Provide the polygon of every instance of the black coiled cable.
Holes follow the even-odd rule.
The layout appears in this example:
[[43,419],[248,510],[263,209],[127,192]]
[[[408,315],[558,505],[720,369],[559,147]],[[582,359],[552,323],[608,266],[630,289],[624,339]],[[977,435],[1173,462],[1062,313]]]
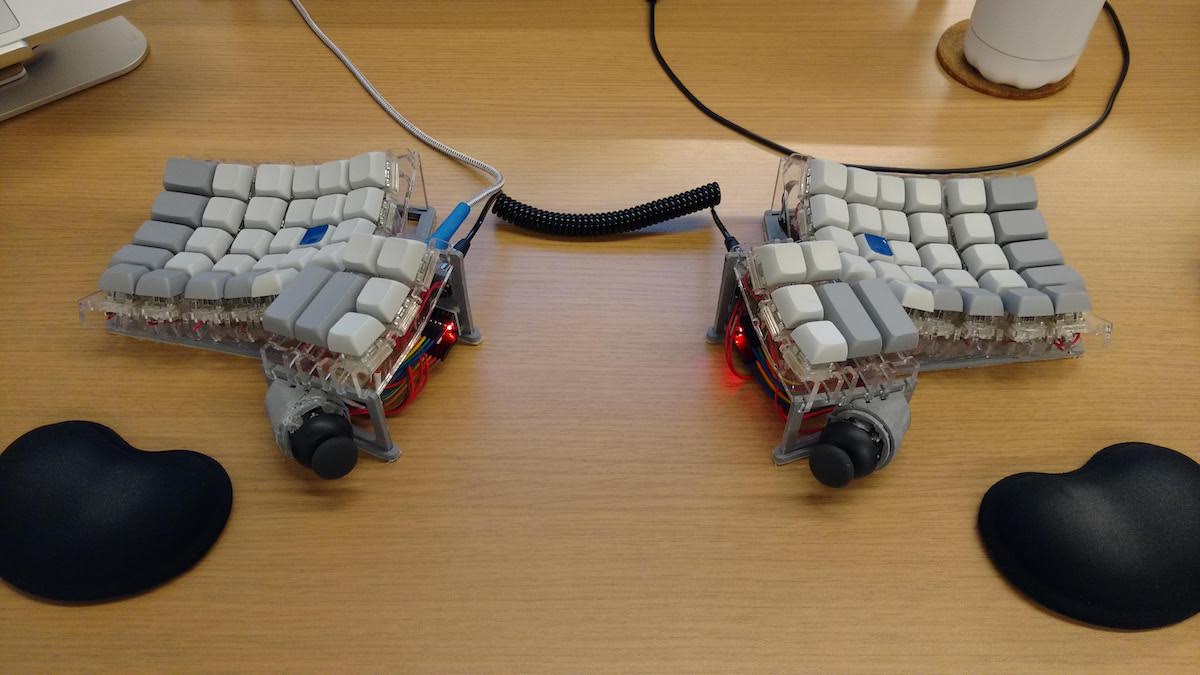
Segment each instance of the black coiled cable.
[[501,219],[516,226],[544,234],[572,237],[588,237],[621,234],[642,229],[695,212],[712,208],[719,204],[721,199],[720,186],[714,182],[688,191],[622,210],[599,213],[576,214],[546,211],[515,200],[503,193],[497,195],[491,211]]

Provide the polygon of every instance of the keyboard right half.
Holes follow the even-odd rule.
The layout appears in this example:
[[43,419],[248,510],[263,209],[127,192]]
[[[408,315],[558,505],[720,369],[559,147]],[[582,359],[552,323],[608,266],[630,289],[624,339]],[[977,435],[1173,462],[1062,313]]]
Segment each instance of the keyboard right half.
[[924,370],[976,366],[1078,356],[1083,353],[1083,337],[1093,334],[1104,345],[1111,334],[1111,324],[1091,314],[1092,302],[1084,282],[1049,235],[1031,175],[972,175],[941,178],[884,174],[846,166],[827,160],[795,156],[782,160],[772,209],[764,220],[767,241],[825,241],[837,246],[841,267],[839,280],[848,284],[876,278],[885,282],[916,326],[920,340],[910,351]]

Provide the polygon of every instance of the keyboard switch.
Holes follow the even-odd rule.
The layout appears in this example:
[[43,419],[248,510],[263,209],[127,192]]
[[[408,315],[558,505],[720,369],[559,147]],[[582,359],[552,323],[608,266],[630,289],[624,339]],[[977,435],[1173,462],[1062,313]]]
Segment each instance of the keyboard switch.
[[289,201],[292,197],[292,187],[294,166],[279,164],[262,164],[257,167],[254,185],[254,192],[255,196],[276,198]]
[[288,204],[282,224],[284,228],[308,228],[312,226],[313,220],[313,214],[316,203],[316,199],[295,199]]
[[1032,209],[1036,208],[1038,201],[1037,191],[1032,176],[1014,176],[990,178],[985,180],[985,189],[988,212],[1013,210]]
[[834,243],[840,252],[858,254],[858,246],[855,240],[855,236],[851,234],[849,230],[834,226],[827,226],[817,230],[814,235],[814,239],[820,241],[829,241]]
[[899,211],[904,209],[906,198],[904,181],[901,177],[886,175],[878,175],[879,186],[876,207],[882,210],[894,210]]
[[947,179],[943,184],[943,191],[947,212],[952,216],[965,213],[981,213],[986,211],[987,204],[984,181],[979,178]]
[[206,227],[195,229],[185,248],[186,251],[203,254],[214,263],[226,254],[229,250],[234,238],[230,233],[222,229]]
[[384,191],[373,187],[357,188],[345,196],[344,209],[342,215],[345,219],[364,218],[373,223],[379,223],[382,214],[384,199]]
[[880,210],[883,237],[890,240],[910,241],[911,237],[908,218],[903,212],[894,210]]
[[815,365],[839,362],[847,359],[848,347],[845,339],[832,322],[828,321],[813,321],[801,325],[792,331],[791,336],[801,353],[808,362]]
[[828,227],[843,228],[849,228],[849,214],[847,202],[835,196],[824,194],[810,196],[808,201],[809,221],[812,228],[818,230]]
[[942,206],[942,188],[938,180],[931,178],[908,177],[904,179],[905,193],[904,211],[910,214],[929,212],[940,214]]
[[918,251],[920,264],[928,270],[935,274],[944,270],[962,269],[962,261],[952,245],[945,243],[932,243],[922,246]]
[[253,180],[255,172],[253,167],[246,165],[221,163],[215,168],[212,193],[215,196],[233,198],[244,202],[250,199]]
[[209,197],[179,192],[164,191],[159,193],[151,206],[151,219],[180,224],[194,228],[202,226],[203,216]]
[[992,220],[987,214],[977,213],[964,213],[951,218],[950,224],[956,246],[959,250],[963,250],[973,245],[981,243],[996,243],[996,239]]
[[349,166],[349,177],[351,189],[366,187],[376,187],[382,189],[388,189],[388,153],[376,151],[361,154],[351,159]]
[[858,281],[877,277],[874,269],[866,259],[855,254],[840,253],[841,267],[840,277],[842,281],[849,282]]
[[397,281],[379,277],[368,279],[356,301],[356,309],[358,313],[365,314],[373,317],[385,325],[390,324],[394,321],[410,291],[409,287]]
[[274,235],[269,231],[257,229],[244,229],[237,234],[230,247],[229,253],[246,255],[258,260],[267,254]]
[[832,283],[819,286],[816,291],[824,311],[824,318],[833,323],[847,344],[847,358],[859,358],[879,354],[883,344],[882,337],[874,323],[849,285],[845,283]]
[[281,229],[287,208],[287,202],[280,198],[264,196],[255,196],[249,201],[243,220],[245,228],[259,229],[274,233]]
[[878,196],[879,179],[874,172],[858,168],[847,168],[847,178],[845,196],[847,202],[858,203],[875,206]]
[[880,210],[874,206],[858,203],[848,204],[849,222],[849,230],[854,234],[872,234],[880,237],[883,232]]
[[170,158],[167,163],[163,176],[163,186],[167,191],[182,192],[205,196],[211,196],[213,192],[213,180],[217,166],[215,162],[195,160],[182,158]]
[[813,286],[806,284],[796,284],[779,287],[771,293],[771,299],[776,308],[785,327],[790,330],[805,322],[819,320],[824,318],[821,300]]
[[840,198],[844,197],[847,184],[847,168],[843,165],[834,161],[813,158],[807,161],[808,185],[808,191],[809,195],[822,194],[829,194]]
[[356,357],[361,357],[384,332],[384,325],[372,316],[355,312],[350,312],[343,315],[331,328],[328,332],[329,347],[332,351]]
[[882,353],[891,353],[915,348],[918,341],[918,334],[914,324],[897,299],[887,280],[881,279],[872,279],[851,284],[852,289],[877,328],[883,340]]
[[133,244],[167,250],[173,253],[177,253],[183,251],[194,231],[192,228],[178,224],[152,220],[146,220],[136,231],[133,238]]
[[1008,260],[1003,250],[997,244],[976,244],[965,249],[962,254],[962,259],[970,273],[977,278],[990,271],[1009,268]]

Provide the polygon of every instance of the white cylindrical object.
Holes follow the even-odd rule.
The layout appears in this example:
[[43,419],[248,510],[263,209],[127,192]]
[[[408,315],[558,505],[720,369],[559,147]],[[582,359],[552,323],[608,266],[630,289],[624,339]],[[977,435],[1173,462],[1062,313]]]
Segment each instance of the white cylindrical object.
[[1034,89],[1063,79],[1075,68],[1105,0],[976,0],[964,44],[964,53],[967,61],[989,80],[1025,89]]

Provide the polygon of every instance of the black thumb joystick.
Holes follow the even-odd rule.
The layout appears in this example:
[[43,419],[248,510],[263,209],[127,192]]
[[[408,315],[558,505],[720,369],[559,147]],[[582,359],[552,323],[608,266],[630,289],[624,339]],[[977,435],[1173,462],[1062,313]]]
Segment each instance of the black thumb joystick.
[[826,426],[818,443],[812,447],[809,457],[809,468],[816,479],[825,486],[838,488],[845,487],[854,479],[863,477],[873,472],[879,464],[882,452],[879,442],[867,431],[857,424],[849,421],[835,421]]
[[357,465],[358,450],[353,439],[353,430],[347,417],[333,413],[315,411],[306,418],[298,429],[290,434],[290,444],[294,458],[303,465],[309,467],[320,477],[326,479],[336,479],[345,476]]
[[345,405],[320,390],[296,386],[276,379],[269,386],[266,399],[266,411],[277,443],[285,455],[310,468],[322,479],[337,479],[346,475],[357,465],[358,451],[352,426]]

